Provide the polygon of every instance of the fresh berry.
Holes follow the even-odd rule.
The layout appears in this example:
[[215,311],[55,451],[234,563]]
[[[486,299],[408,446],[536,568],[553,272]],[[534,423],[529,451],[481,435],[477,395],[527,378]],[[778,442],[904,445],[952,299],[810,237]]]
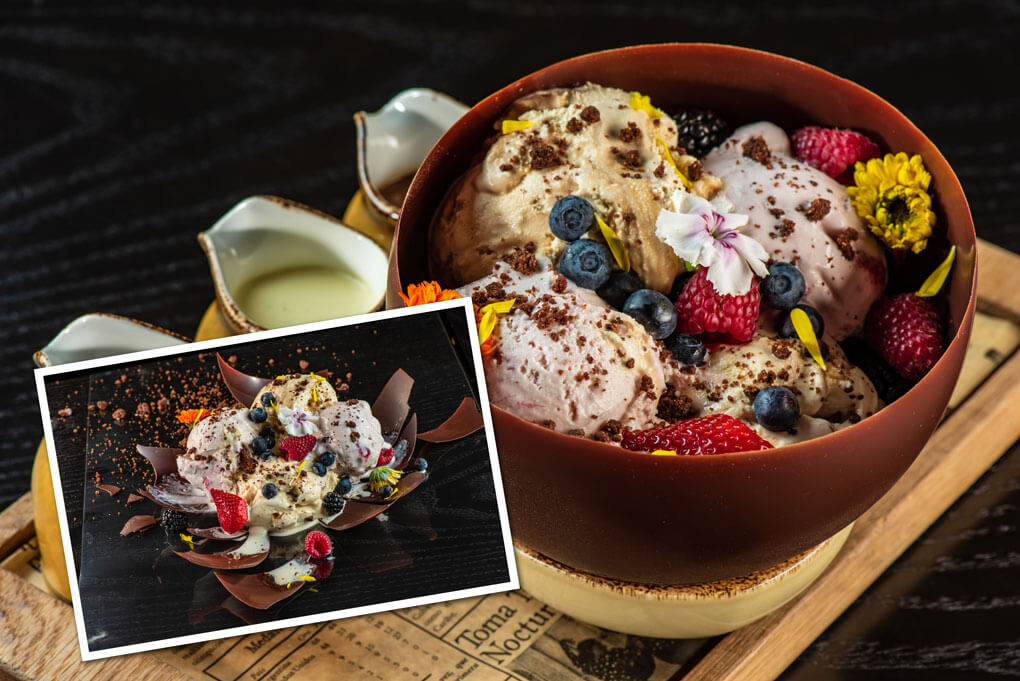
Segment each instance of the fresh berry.
[[327,467],[331,466],[335,461],[335,456],[332,452],[327,450],[321,454],[318,458],[318,462],[322,464]]
[[304,459],[309,452],[315,447],[317,438],[313,435],[287,437],[280,443],[279,448],[289,461],[299,461]]
[[942,324],[937,311],[931,301],[911,293],[905,293],[876,301],[869,312],[865,325],[865,337],[869,343],[890,366],[902,376],[912,381],[920,380],[934,365],[942,354]]
[[249,415],[252,421],[256,423],[262,423],[266,421],[267,417],[266,410],[262,407],[256,407],[250,410]]
[[768,267],[769,275],[761,282],[760,290],[763,303],[776,309],[787,311],[793,309],[803,296],[805,291],[805,282],[803,276],[796,267],[787,263],[777,263]]
[[261,404],[268,408],[272,406],[276,401],[275,396],[269,392],[265,392],[261,397]]
[[323,506],[327,513],[334,515],[342,512],[346,504],[346,500],[340,495],[335,492],[328,492],[323,499]]
[[608,281],[611,270],[612,256],[607,247],[600,243],[589,239],[579,239],[569,244],[561,256],[558,265],[558,272],[583,288],[597,289]]
[[702,157],[725,140],[729,132],[728,124],[711,111],[699,109],[685,109],[678,112],[674,117],[678,127],[678,146],[683,147],[687,154],[698,157]]
[[675,278],[670,291],[669,298],[675,302],[680,296],[687,283],[693,275],[693,271],[684,271]]
[[556,201],[549,215],[549,226],[555,236],[565,241],[571,242],[577,240],[591,229],[594,223],[594,208],[589,202],[575,195],[568,195]]
[[213,488],[210,493],[217,509],[217,513],[220,526],[225,532],[232,534],[240,531],[248,521],[248,505],[242,497]]
[[330,554],[332,550],[332,543],[329,537],[322,531],[315,530],[308,533],[305,537],[304,544],[304,548],[307,553],[314,558],[318,559],[323,558]]
[[698,366],[704,362],[706,355],[706,348],[704,344],[692,335],[681,333],[674,333],[664,341],[664,345],[672,354],[675,359],[682,364]]
[[312,467],[315,473],[321,477],[325,476],[327,472],[327,467],[317,460]]
[[[859,161],[863,161],[880,156],[880,148],[863,134],[851,130],[808,126],[795,131],[791,137],[794,154],[797,159],[820,170],[831,177],[838,178]],[[841,180],[850,178],[844,176]]]
[[789,388],[780,386],[767,386],[758,392],[753,402],[753,409],[757,422],[768,430],[776,432],[788,431],[795,426],[800,415],[799,403],[796,396]]
[[417,458],[412,465],[412,470],[419,472],[426,472],[428,468],[428,463],[426,459],[422,458]]
[[658,450],[673,450],[679,455],[699,455],[768,449],[773,447],[744,423],[728,415],[722,414],[713,415],[680,421],[667,426],[638,431],[625,430],[622,435],[622,446],[627,450],[647,452]]
[[394,457],[394,450],[388,447],[381,450],[378,458],[377,465],[380,466],[388,465],[392,461]]
[[177,534],[185,531],[187,528],[186,516],[183,512],[167,508],[163,510],[161,522],[163,527],[168,534]]
[[253,451],[258,455],[260,455],[268,451],[267,443],[264,437],[260,436],[256,436],[252,441],[251,446]]
[[870,347],[865,341],[855,338],[849,338],[841,342],[844,351],[849,361],[864,372],[871,381],[879,396],[886,404],[890,404],[907,392],[913,384],[901,376]]
[[653,338],[658,340],[668,337],[676,329],[677,317],[673,304],[665,295],[650,289],[642,289],[630,295],[621,309],[622,312],[631,316],[643,326]]
[[378,488],[377,493],[378,496],[384,499],[387,499],[394,494],[394,488],[390,485],[386,484]]
[[353,487],[353,483],[349,477],[344,477],[338,481],[335,491],[341,495],[347,495],[352,491]]
[[272,434],[267,436],[262,436],[265,442],[267,451],[271,450],[275,447],[276,443],[275,438]]
[[276,485],[272,483],[266,483],[262,489],[262,496],[267,499],[270,499],[276,496],[278,492]]
[[[804,304],[798,304],[793,308],[803,310],[811,323],[816,339],[820,340],[824,332],[824,320],[820,314],[814,307]],[[798,338],[798,337],[791,318],[788,313],[785,317],[780,329],[780,336],[784,338]]]
[[755,332],[760,305],[760,291],[756,281],[752,281],[749,291],[742,295],[724,295],[719,293],[707,278],[707,268],[698,268],[687,283],[674,305],[678,318],[677,331],[698,336],[703,335],[712,340],[741,343],[749,341]]
[[272,437],[274,432],[271,425],[265,424],[267,425],[263,425],[259,431],[259,436],[265,438]]
[[632,272],[625,272],[617,270],[612,272],[607,282],[596,290],[597,295],[614,308],[621,309],[629,296],[644,287],[639,277]]

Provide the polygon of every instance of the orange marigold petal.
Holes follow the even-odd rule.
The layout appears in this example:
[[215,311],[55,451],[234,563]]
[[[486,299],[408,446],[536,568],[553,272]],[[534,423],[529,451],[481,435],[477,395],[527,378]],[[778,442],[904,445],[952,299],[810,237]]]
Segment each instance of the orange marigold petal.
[[413,306],[448,300],[457,299],[462,297],[453,290],[444,289],[435,281],[427,281],[420,284],[410,284],[407,288],[407,294],[401,293],[399,294],[407,306]]
[[210,415],[212,412],[207,409],[187,409],[180,411],[177,415],[178,422],[188,425],[193,425],[204,418]]

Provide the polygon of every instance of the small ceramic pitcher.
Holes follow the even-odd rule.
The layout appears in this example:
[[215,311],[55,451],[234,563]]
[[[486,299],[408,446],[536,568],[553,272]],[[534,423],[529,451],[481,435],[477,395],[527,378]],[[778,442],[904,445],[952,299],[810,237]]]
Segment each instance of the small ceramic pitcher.
[[417,88],[402,91],[376,112],[357,112],[354,117],[357,133],[357,164],[359,183],[371,210],[379,216],[395,225],[404,196],[416,171],[430,150],[448,129],[467,111],[468,107],[441,93],[428,89]]
[[370,312],[381,308],[384,299],[387,255],[377,243],[331,216],[295,202],[271,196],[255,196],[241,201],[223,216],[213,227],[199,235],[198,239],[208,258],[220,311],[234,332],[243,333]]

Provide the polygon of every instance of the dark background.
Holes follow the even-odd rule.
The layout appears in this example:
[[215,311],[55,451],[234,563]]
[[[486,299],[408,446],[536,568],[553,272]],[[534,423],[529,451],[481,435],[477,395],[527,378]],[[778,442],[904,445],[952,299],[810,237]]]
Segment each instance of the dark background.
[[[41,433],[29,356],[77,314],[115,311],[191,335],[212,295],[212,284],[195,236],[243,196],[276,193],[339,215],[355,189],[353,112],[376,109],[401,88],[428,85],[469,103],[537,68],[578,53],[642,42],[697,41],[734,43],[800,58],[863,84],[896,105],[937,143],[963,181],[980,237],[1020,252],[1020,186],[1019,3],[862,0],[842,3],[547,1],[440,3],[420,0],[260,3],[154,1],[133,4],[7,3],[0,9],[0,275],[0,365],[6,369],[5,398],[0,407],[0,506],[27,490],[32,456]],[[1020,452],[1014,450],[792,668],[791,679],[991,679],[1020,677]]]

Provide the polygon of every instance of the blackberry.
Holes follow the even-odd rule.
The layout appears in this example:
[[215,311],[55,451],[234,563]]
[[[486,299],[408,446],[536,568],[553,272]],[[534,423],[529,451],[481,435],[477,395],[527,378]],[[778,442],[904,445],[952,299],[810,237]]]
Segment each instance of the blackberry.
[[162,525],[168,534],[175,535],[184,532],[187,528],[186,515],[181,512],[173,509],[165,508],[162,513]]
[[328,492],[323,499],[323,506],[326,512],[330,514],[337,514],[343,511],[346,504],[345,498],[334,492]]
[[259,436],[265,438],[273,436],[273,429],[271,425],[266,424],[262,426],[262,427],[259,431]]
[[687,154],[701,158],[726,139],[729,133],[729,125],[710,110],[696,109],[684,109],[673,115],[678,127],[678,145],[684,148]]
[[840,343],[849,360],[866,374],[874,386],[879,396],[886,404],[890,404],[907,392],[913,386],[912,382],[902,377],[863,341],[857,338],[849,338]]

